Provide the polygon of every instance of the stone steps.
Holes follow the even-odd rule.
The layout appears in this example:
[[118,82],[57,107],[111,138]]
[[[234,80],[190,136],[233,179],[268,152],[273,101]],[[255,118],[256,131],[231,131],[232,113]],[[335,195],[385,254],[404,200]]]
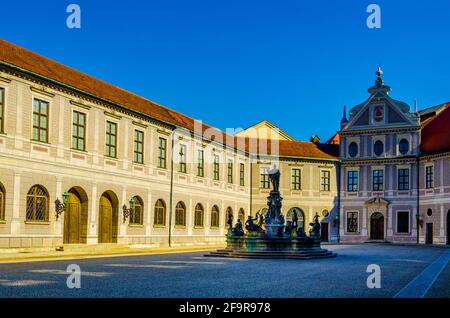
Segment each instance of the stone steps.
[[322,249],[318,250],[286,251],[254,251],[232,250],[228,250],[219,250],[205,255],[203,256],[210,257],[240,258],[270,259],[305,259],[303,260],[322,258],[329,258],[336,257],[336,254],[327,250]]

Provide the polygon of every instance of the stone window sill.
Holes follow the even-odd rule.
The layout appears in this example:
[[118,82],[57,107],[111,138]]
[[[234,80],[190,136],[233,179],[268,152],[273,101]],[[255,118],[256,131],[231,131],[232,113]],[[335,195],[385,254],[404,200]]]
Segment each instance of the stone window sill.
[[32,225],[50,225],[50,222],[46,221],[26,221],[23,223],[27,224]]

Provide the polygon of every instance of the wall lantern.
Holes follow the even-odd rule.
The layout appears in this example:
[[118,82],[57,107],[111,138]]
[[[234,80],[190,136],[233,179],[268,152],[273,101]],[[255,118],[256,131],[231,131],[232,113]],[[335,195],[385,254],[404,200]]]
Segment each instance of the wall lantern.
[[60,215],[64,212],[65,212],[68,205],[69,198],[69,194],[66,190],[63,194],[63,200],[62,204],[58,197],[55,201],[55,210],[56,220],[58,220]]
[[126,208],[128,207],[124,204],[123,207],[123,223],[125,223],[127,218],[130,216],[133,211],[135,207],[135,201],[133,196],[129,201],[130,208]]

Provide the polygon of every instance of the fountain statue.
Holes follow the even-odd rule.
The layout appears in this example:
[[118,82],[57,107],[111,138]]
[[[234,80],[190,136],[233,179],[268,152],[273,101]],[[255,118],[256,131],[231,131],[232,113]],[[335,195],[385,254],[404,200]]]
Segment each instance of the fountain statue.
[[317,212],[310,224],[311,228],[308,237],[303,227],[298,228],[298,215],[296,211],[293,212],[292,219],[285,224],[285,219],[282,213],[282,198],[279,190],[281,173],[275,165],[269,172],[269,181],[271,182],[272,188],[267,199],[268,210],[264,216],[261,211],[257,213],[255,219],[250,215],[245,222],[245,232],[243,227],[242,220],[238,219],[235,227],[232,227],[233,216],[230,212],[227,216],[227,223],[229,227],[227,235],[227,248],[206,255],[204,256],[217,257],[276,258],[285,258],[304,259],[334,257],[337,255],[320,247],[320,226],[319,215]]

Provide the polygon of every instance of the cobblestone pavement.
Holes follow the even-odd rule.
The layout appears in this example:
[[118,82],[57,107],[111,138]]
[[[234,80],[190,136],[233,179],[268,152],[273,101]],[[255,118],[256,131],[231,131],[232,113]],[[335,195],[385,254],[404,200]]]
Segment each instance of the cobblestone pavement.
[[[450,297],[450,269],[447,255],[450,249],[421,246],[403,246],[367,244],[368,245],[355,245],[325,246],[338,254],[338,258],[305,261],[301,260],[262,260],[207,258],[203,256],[204,252],[119,257],[10,264],[0,264],[0,297],[226,297],[393,297],[399,294],[407,296],[411,287],[416,285],[423,289],[425,297]],[[78,264],[81,269],[81,289],[69,289],[66,282],[69,275],[66,271],[69,264]],[[371,264],[379,265],[381,270],[381,288],[367,288],[367,267]]]

